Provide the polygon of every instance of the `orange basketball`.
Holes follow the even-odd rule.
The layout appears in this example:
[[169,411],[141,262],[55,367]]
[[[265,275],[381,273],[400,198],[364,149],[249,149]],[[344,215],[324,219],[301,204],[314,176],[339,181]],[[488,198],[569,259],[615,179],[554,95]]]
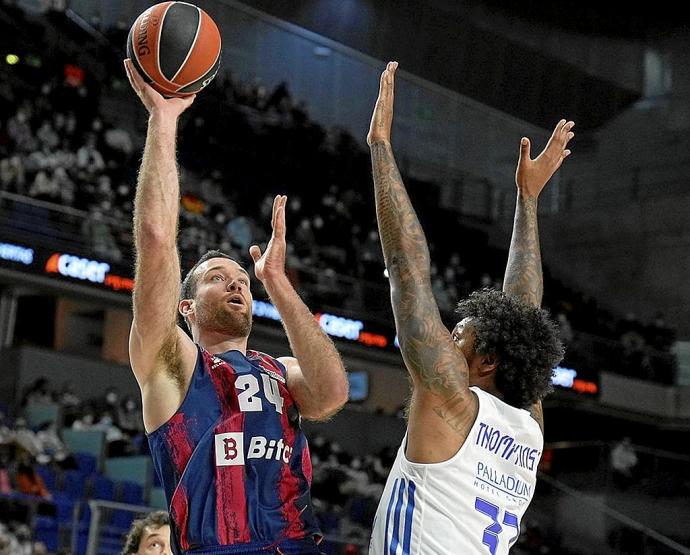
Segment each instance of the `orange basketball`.
[[150,7],[139,16],[131,27],[127,42],[127,55],[143,78],[155,89],[165,96],[184,97],[198,92],[211,82],[219,69],[221,54],[221,38],[217,25],[206,12],[189,3],[177,1],[166,1]]

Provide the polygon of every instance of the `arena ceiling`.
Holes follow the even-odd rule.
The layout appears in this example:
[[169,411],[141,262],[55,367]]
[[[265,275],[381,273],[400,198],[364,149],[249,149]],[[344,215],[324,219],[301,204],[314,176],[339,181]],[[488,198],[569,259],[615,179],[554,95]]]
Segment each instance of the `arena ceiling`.
[[[645,44],[671,31],[688,30],[687,18],[680,6],[664,0],[653,4],[615,1],[569,0],[547,2],[543,0],[475,0],[463,2],[456,0],[304,0],[297,2],[266,0],[241,0],[246,4],[383,60],[395,57],[407,71],[543,128],[547,129],[565,113],[577,122],[581,131],[594,130],[608,122],[642,96],[642,57]],[[573,32],[582,35],[583,49],[589,37],[630,41],[639,45],[630,58],[619,62],[628,68],[628,79],[621,79],[571,61],[567,55],[542,51],[508,36],[499,29],[477,24],[474,18],[479,11],[511,19],[543,24],[545,29]]]

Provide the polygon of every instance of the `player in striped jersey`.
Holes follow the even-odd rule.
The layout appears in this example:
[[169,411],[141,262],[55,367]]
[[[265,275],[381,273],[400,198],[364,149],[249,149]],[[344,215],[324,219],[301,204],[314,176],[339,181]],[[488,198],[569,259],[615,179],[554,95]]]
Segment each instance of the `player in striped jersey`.
[[549,391],[552,370],[563,354],[556,326],[540,307],[543,288],[537,226],[537,199],[546,183],[570,152],[566,147],[572,136],[573,122],[559,121],[546,148],[534,161],[530,157],[528,140],[523,137],[516,179],[518,192],[516,214],[503,291],[487,290],[476,292],[458,305],[463,317],[451,334],[443,324],[431,289],[429,253],[424,234],[398,172],[390,143],[393,112],[395,62],[390,62],[381,77],[380,89],[367,138],[371,151],[379,232],[390,280],[392,302],[401,351],[413,383],[407,428],[376,513],[370,547],[370,555],[434,555],[505,554],[518,538],[520,521],[534,493],[537,467],[543,447],[542,397]]
[[[149,112],[149,124],[134,206],[134,233],[137,258],[129,350],[132,368],[141,390],[145,423],[155,467],[165,491],[171,516],[172,542],[176,553],[212,554],[256,553],[315,554],[320,536],[310,498],[311,466],[307,442],[301,428],[301,417],[318,420],[332,415],[348,400],[347,377],[337,351],[285,276],[285,196],[275,197],[272,220],[273,234],[263,255],[257,245],[250,249],[256,277],[263,283],[282,319],[294,357],[275,358],[246,348],[252,321],[252,298],[249,273],[234,260],[219,251],[208,252],[187,274],[180,293],[180,265],[176,242],[179,202],[179,187],[175,156],[177,119],[194,99],[165,99],[143,81],[127,60],[126,67],[130,83]],[[178,310],[192,333],[192,340],[177,324]]]

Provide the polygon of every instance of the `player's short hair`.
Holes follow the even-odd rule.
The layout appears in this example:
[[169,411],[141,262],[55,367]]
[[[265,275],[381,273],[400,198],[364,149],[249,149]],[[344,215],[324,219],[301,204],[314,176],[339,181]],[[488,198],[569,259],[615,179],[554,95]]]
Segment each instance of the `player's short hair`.
[[547,395],[552,389],[551,379],[554,367],[563,359],[564,349],[557,326],[546,310],[525,303],[518,298],[494,289],[485,288],[474,292],[458,303],[456,311],[463,318],[469,317],[476,337],[474,349],[477,354],[497,356],[495,383],[505,402],[519,408],[527,408]]
[[236,260],[229,255],[219,250],[210,250],[203,255],[186,274],[181,284],[180,295],[180,300],[188,299],[192,299],[195,297],[197,288],[198,278],[196,271],[199,266],[208,260],[214,258],[225,258],[230,260],[239,264]]
[[168,513],[164,511],[155,511],[147,515],[142,519],[135,520],[132,525],[125,539],[125,543],[122,551],[122,555],[130,555],[138,552],[144,531],[148,527],[158,529],[166,525],[170,525],[170,521]]

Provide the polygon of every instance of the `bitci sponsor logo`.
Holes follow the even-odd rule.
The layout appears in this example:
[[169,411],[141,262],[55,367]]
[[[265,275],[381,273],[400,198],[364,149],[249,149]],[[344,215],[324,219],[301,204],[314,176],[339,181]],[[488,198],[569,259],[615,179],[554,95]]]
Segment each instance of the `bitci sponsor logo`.
[[[216,466],[236,466],[245,464],[244,436],[243,432],[228,432],[215,435]],[[285,444],[282,438],[278,439],[269,439],[263,436],[253,436],[249,441],[249,445],[246,454],[246,459],[260,459],[280,461],[288,465],[293,450],[292,446]]]

